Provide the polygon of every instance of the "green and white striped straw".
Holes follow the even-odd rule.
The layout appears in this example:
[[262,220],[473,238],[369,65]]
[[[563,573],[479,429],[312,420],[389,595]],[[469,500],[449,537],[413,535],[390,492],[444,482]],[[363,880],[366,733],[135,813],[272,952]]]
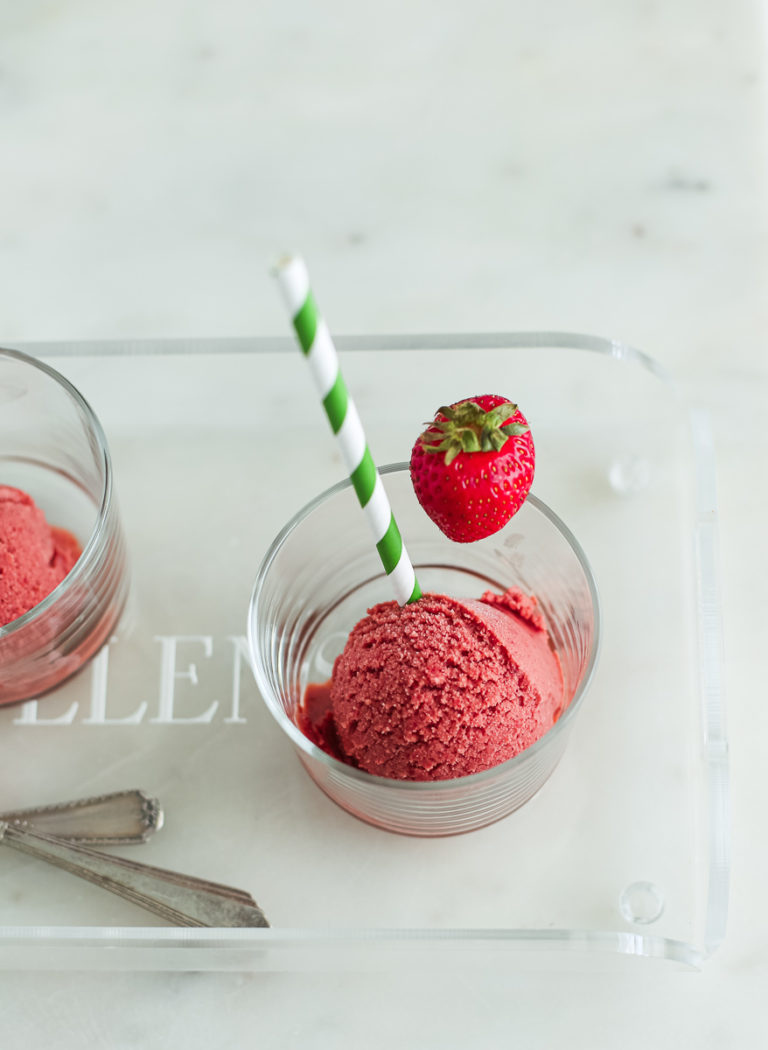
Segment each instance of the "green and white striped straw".
[[343,458],[359,502],[367,517],[380,558],[400,606],[421,598],[421,590],[394,517],[380,476],[371,456],[357,409],[349,394],[339,366],[338,356],[328,327],[319,312],[310,288],[308,271],[301,257],[290,257],[281,261],[276,268],[276,275],[290,314],[302,350],[306,358],[332,430],[338,441]]

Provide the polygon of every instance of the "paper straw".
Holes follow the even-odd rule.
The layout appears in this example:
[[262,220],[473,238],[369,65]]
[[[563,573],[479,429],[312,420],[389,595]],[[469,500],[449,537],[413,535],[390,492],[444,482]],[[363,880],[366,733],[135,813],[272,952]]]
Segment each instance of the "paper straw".
[[380,476],[371,456],[357,409],[349,394],[339,366],[338,356],[327,325],[320,314],[310,287],[307,269],[301,257],[291,257],[281,261],[276,268],[276,276],[288,308],[302,351],[305,356],[332,430],[336,437],[348,472],[359,502],[365,513],[382,563],[400,605],[416,601],[422,594],[394,517]]

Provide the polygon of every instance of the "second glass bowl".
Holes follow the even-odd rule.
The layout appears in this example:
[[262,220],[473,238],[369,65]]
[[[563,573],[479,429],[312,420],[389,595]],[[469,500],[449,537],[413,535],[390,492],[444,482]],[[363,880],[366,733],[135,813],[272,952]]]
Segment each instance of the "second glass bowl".
[[108,640],[124,608],[128,587],[125,546],[114,491],[111,461],[103,430],[93,411],[77,389],[58,372],[38,360],[17,351],[0,349],[0,483],[25,491],[43,511],[49,524],[70,531],[82,547],[82,554],[61,583],[35,607],[0,628],[0,704],[23,701],[49,691],[71,676]]

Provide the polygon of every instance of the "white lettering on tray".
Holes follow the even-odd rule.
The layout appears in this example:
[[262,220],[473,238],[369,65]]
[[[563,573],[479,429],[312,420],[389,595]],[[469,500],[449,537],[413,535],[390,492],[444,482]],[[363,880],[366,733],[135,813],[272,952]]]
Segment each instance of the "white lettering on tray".
[[154,640],[159,642],[162,648],[158,715],[150,720],[154,723],[161,724],[210,723],[218,707],[218,700],[214,700],[208,709],[202,714],[185,718],[174,715],[175,686],[178,680],[187,679],[194,685],[198,685],[197,666],[190,662],[184,671],[177,670],[176,664],[178,643],[198,642],[202,644],[204,658],[210,658],[213,650],[212,636],[156,636]]
[[232,683],[232,694],[231,715],[224,719],[225,723],[246,723],[246,719],[240,715],[241,669],[244,662],[247,666],[250,673],[251,669],[250,655],[245,637],[241,636],[227,636],[234,648],[234,657]]
[[92,665],[91,692],[91,706],[89,716],[83,719],[83,724],[104,725],[134,725],[141,722],[147,709],[147,701],[142,701],[136,711],[131,715],[120,718],[113,718],[107,717],[107,694],[109,659],[109,646],[117,640],[113,637],[99,652],[94,659]]
[[13,721],[14,725],[71,725],[74,721],[79,705],[78,701],[74,701],[63,715],[50,718],[40,718],[38,712],[38,700],[30,700],[20,706],[21,715]]
[[[150,706],[150,700],[138,698],[136,709],[130,714],[119,716],[109,715],[110,655],[111,647],[120,641],[114,636],[90,662],[90,707],[80,720],[82,725],[103,726],[137,725],[145,721],[158,725],[210,724],[221,711],[219,700],[205,697],[195,705],[198,714],[180,713],[200,698],[201,680],[197,664],[190,659],[189,648],[198,653],[198,660],[210,661],[214,655],[214,637],[209,635],[157,635],[153,640],[159,645],[159,686],[156,703],[156,713],[146,719]],[[244,664],[250,674],[250,657],[246,640],[244,636],[227,636],[225,640],[231,649],[231,686],[229,714],[222,720],[227,724],[246,724],[247,720],[240,709]],[[21,726],[67,726],[75,723],[80,707],[80,701],[74,700],[63,714],[45,715],[47,699],[43,699],[41,713],[38,700],[30,700],[21,705],[13,724]],[[207,700],[208,706],[200,710]]]

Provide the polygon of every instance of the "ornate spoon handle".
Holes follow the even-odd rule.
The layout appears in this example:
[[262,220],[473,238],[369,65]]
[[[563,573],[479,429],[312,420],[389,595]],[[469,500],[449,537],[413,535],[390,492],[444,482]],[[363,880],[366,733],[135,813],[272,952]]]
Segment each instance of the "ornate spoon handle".
[[29,828],[75,842],[104,845],[138,844],[146,841],[163,823],[163,813],[158,801],[139,789],[134,789],[60,803],[29,808],[0,814],[0,819],[16,827]]
[[0,843],[48,862],[137,904],[176,925],[194,927],[265,927],[269,925],[262,911],[249,893],[216,883],[123,859],[28,828],[22,828],[0,821]]

